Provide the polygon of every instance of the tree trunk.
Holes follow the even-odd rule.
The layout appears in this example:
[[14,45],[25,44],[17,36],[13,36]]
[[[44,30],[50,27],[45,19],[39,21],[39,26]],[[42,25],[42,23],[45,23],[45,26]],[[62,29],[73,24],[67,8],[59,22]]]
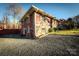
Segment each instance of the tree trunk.
[[16,20],[14,15],[13,25],[13,29],[16,29]]

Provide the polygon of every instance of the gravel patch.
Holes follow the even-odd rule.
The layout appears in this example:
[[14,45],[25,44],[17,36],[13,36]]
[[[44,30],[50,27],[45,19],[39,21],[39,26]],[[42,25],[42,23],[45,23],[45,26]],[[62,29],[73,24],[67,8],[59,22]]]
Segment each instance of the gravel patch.
[[78,43],[79,41],[79,37],[73,36],[67,36],[53,35],[47,35],[47,36],[40,39],[29,39],[15,38],[0,38],[0,55],[5,56],[75,56],[79,55],[79,47]]

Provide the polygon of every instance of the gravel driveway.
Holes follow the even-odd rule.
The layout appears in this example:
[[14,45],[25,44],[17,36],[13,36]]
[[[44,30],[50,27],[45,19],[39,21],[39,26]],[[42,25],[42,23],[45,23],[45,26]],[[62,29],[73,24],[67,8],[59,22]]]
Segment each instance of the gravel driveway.
[[79,43],[79,37],[77,36],[67,36],[53,35],[47,35],[47,36],[40,39],[32,39],[18,38],[0,38],[0,55],[7,56],[7,55],[12,56],[21,56],[19,55],[24,56],[56,56],[54,55],[59,56],[64,56],[62,55],[67,56],[69,56],[74,55],[72,56],[79,55],[79,46],[78,41]]

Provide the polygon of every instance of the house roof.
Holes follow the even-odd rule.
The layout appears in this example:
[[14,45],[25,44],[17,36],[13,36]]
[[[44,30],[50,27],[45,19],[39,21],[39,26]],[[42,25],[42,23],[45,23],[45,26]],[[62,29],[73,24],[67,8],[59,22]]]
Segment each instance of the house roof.
[[48,14],[42,10],[38,8],[33,5],[31,7],[25,14],[22,18],[21,20],[24,19],[24,18],[29,16],[32,12],[36,12],[43,15],[44,16],[46,16],[50,18],[54,18],[52,15]]

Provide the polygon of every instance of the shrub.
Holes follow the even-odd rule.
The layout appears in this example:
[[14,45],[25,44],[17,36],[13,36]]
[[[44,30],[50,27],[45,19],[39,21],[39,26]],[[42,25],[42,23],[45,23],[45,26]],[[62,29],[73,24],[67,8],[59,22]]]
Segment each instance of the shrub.
[[55,33],[58,29],[59,28],[53,28],[53,30]]
[[69,29],[69,26],[65,25],[59,25],[58,28],[58,30],[64,30]]
[[53,30],[54,29],[50,28],[49,27],[48,32],[52,32]]

